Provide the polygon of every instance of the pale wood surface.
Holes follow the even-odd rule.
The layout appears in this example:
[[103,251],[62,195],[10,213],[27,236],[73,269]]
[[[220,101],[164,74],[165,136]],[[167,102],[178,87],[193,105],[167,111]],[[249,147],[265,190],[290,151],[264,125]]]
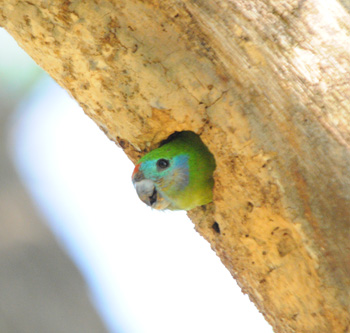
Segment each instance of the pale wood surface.
[[349,13],[336,1],[311,0],[297,1],[254,0],[250,1],[207,0],[191,1],[170,0],[148,1],[125,0],[115,1],[34,1],[0,1],[0,22],[29,54],[60,84],[65,87],[109,137],[123,147],[133,161],[175,131],[191,130],[200,134],[215,156],[217,163],[214,204],[189,212],[197,229],[210,243],[232,274],[276,330],[280,332],[343,332],[349,329],[350,251],[350,143],[349,80],[350,62]]

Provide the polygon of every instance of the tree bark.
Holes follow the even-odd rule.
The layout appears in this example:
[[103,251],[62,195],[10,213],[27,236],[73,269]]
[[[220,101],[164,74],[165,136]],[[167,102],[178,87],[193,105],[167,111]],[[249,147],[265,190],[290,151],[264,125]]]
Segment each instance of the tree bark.
[[350,90],[350,22],[348,2],[315,0],[285,1],[266,0],[236,1],[223,0],[75,1],[30,1],[0,0],[0,24],[8,30],[25,50],[62,86],[67,89],[106,134],[123,148],[131,159],[135,160],[175,131],[191,130],[199,134],[215,156],[217,167],[215,174],[214,204],[192,210],[189,214],[197,229],[210,243],[222,261],[277,332],[345,332],[349,330],[350,284],[350,116],[349,108]]

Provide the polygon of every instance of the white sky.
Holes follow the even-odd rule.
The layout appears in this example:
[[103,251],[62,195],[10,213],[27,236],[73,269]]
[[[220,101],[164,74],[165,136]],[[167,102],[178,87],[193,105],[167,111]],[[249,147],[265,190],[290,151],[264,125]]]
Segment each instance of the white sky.
[[[13,120],[12,139],[14,146],[14,159],[23,179],[51,229],[80,269],[90,287],[93,300],[111,332],[120,332],[120,326],[125,333],[215,332],[219,333],[232,332],[273,332],[247,296],[243,295],[233,279],[209,245],[194,229],[193,225],[184,212],[160,212],[150,209],[139,200],[131,182],[133,166],[121,149],[108,139],[67,94],[50,79],[46,78],[35,89],[31,97],[25,101]],[[5,37],[6,49],[15,52],[17,45]],[[4,42],[0,33],[0,49],[4,50]]]

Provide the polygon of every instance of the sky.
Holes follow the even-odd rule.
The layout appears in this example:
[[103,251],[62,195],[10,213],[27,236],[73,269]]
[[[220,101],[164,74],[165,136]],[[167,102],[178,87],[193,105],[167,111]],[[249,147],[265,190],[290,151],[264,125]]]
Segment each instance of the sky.
[[[14,161],[22,179],[55,236],[73,260],[89,285],[92,300],[111,333],[216,332],[220,333],[273,332],[256,308],[242,292],[210,246],[194,229],[193,225],[184,212],[162,212],[151,209],[139,200],[131,182],[131,176],[134,166],[121,149],[108,139],[71,97],[48,76],[44,76],[31,90],[30,95],[25,97],[11,120],[10,142]],[[7,51],[7,55],[0,54],[0,64],[9,70],[23,65],[30,81],[30,75],[37,75],[37,67],[4,30],[0,28],[0,48]],[[9,78],[8,84],[14,84]]]

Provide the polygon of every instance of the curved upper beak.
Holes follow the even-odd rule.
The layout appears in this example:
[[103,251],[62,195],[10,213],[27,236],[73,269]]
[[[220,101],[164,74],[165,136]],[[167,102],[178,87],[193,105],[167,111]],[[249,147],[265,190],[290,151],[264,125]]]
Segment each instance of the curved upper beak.
[[135,188],[138,195],[141,200],[146,204],[151,207],[157,202],[157,191],[154,185],[153,181],[145,179],[141,180],[141,181],[134,183]]
[[136,165],[132,175],[132,181],[138,195],[141,200],[148,205],[152,207],[152,204],[157,201],[157,192],[155,187],[153,181],[145,179],[143,172],[139,170],[140,166],[140,163]]
[[161,195],[158,191],[153,181],[149,179],[145,179],[143,172],[139,170],[140,164],[136,165],[132,175],[132,181],[137,193],[139,197],[144,203],[153,208],[161,210],[167,208],[169,204]]

